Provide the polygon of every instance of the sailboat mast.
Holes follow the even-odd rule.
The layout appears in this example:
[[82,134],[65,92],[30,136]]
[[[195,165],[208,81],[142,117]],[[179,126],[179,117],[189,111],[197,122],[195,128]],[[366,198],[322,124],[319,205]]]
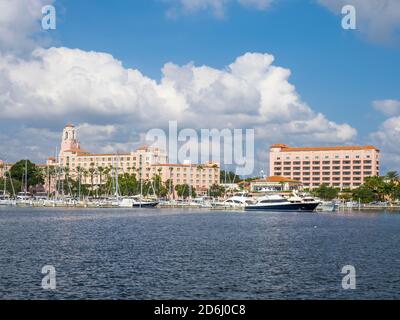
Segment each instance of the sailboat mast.
[[25,191],[25,195],[27,195],[27,174],[28,176],[27,167],[27,160],[25,160],[25,183],[24,181],[25,188],[24,193]]
[[117,160],[116,175],[116,196],[118,201],[119,197],[119,187],[118,182],[119,170],[118,172],[119,166],[119,156],[117,153]]

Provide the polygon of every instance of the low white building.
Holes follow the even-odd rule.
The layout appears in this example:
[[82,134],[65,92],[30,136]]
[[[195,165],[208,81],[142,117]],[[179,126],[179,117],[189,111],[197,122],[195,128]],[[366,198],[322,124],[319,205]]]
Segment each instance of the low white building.
[[280,176],[270,176],[272,177],[267,177],[263,179],[256,180],[250,181],[250,192],[278,192],[285,191],[302,190],[303,186],[302,182],[288,178]]

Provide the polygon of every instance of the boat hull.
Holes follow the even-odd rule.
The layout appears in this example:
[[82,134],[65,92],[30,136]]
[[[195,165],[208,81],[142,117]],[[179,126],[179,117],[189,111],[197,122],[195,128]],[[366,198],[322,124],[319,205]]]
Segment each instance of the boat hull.
[[132,208],[154,208],[160,203],[158,202],[145,202],[143,203],[137,203],[133,204]]
[[292,211],[299,212],[299,211],[304,212],[311,212],[315,211],[319,203],[289,203],[291,204],[287,204],[265,205],[249,205],[245,207],[246,212],[247,211],[277,211],[288,212]]

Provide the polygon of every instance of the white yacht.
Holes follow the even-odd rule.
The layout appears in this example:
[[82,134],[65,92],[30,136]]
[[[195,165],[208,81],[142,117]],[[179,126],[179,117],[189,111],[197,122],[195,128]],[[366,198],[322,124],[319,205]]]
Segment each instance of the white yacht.
[[118,207],[125,208],[152,208],[156,207],[159,203],[159,201],[154,201],[150,200],[142,199],[138,197],[124,197],[113,203],[113,205],[117,205]]
[[257,199],[257,202],[254,204],[250,204],[245,206],[245,211],[257,211],[255,210],[264,211],[311,211],[309,212],[315,211],[320,202],[314,201],[306,202],[300,198],[295,200],[294,199],[290,200],[283,197],[279,195],[267,195]]
[[8,195],[4,194],[0,194],[0,206],[11,206],[16,204],[16,201],[10,198]]
[[247,205],[255,203],[254,202],[253,198],[248,195],[248,193],[244,192],[240,192],[235,194],[231,197],[222,202],[213,203],[213,206],[217,207],[230,208],[243,208]]

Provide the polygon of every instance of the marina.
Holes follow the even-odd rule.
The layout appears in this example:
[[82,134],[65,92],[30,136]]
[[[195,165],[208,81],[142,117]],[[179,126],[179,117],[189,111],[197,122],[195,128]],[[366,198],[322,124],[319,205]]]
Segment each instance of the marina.
[[[381,211],[338,211],[334,214],[318,214],[306,212],[254,212],[247,214],[237,211],[215,211],[199,209],[101,209],[0,207],[0,244],[2,248],[0,258],[2,297],[8,299],[248,299],[399,299],[400,287],[400,275],[398,271],[400,214]],[[341,286],[341,267],[349,264],[354,265],[358,274],[356,290],[343,290]],[[47,264],[53,265],[57,271],[57,290],[42,290],[40,269]],[[370,259],[371,255],[379,258]]]

